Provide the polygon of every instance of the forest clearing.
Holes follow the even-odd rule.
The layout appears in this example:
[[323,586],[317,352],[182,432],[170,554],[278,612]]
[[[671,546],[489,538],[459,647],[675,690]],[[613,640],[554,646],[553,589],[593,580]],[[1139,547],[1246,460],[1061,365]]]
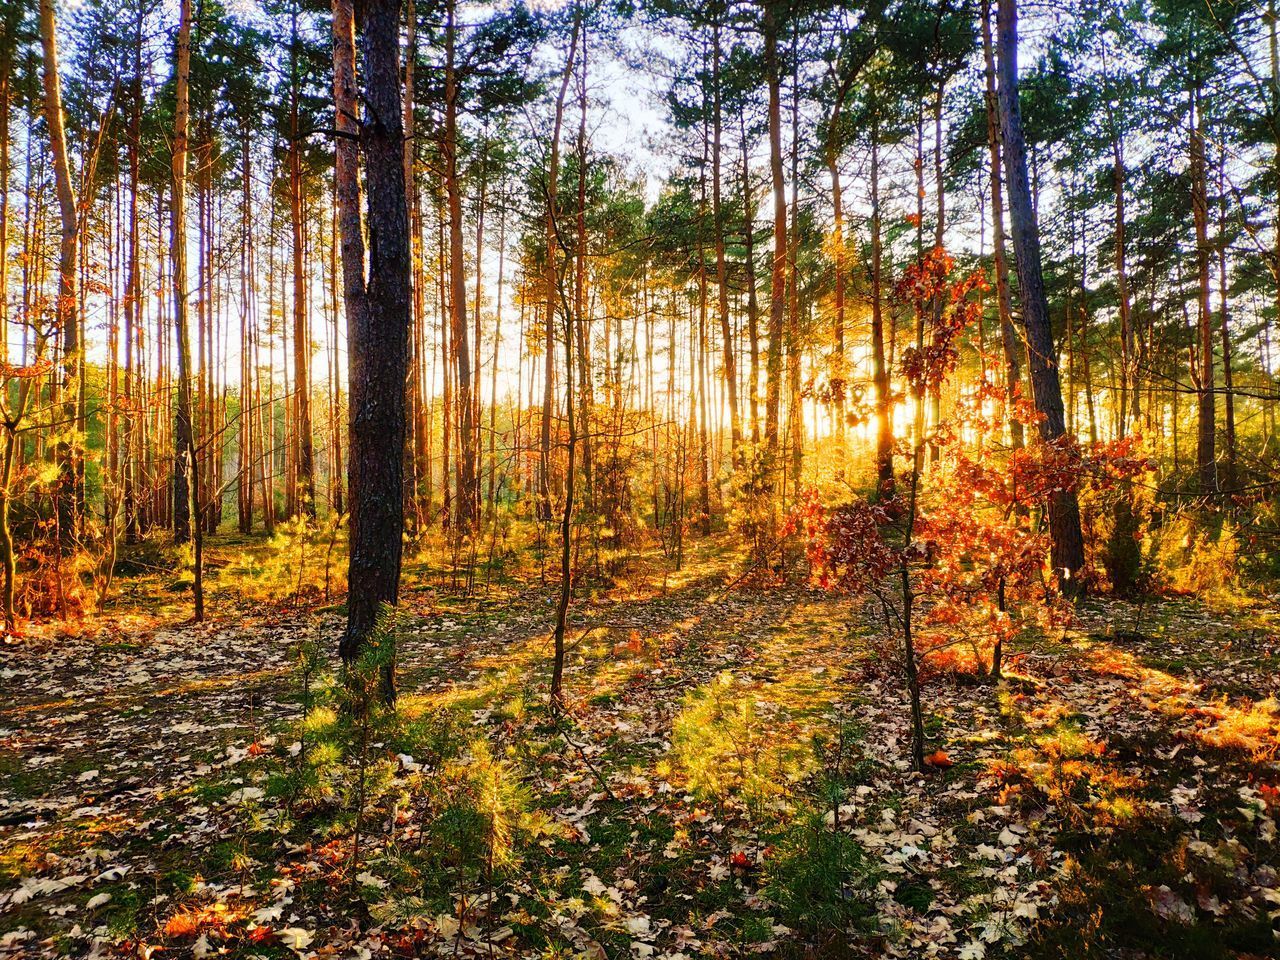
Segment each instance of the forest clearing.
[[0,958],[498,958],[691,960],[695,957],[1238,960],[1280,956],[1280,356],[1280,15],[1267,0],[0,0]]
[[353,756],[321,753],[340,741],[308,712],[299,648],[316,644],[315,676],[329,667],[341,618],[284,602],[200,626],[140,617],[42,640],[7,666],[4,873],[19,884],[7,892],[5,949],[16,955],[45,948],[207,956],[641,955],[1101,956],[1164,940],[1168,956],[1270,956],[1275,948],[1270,920],[1280,886],[1275,870],[1276,624],[1274,612],[1253,607],[1212,615],[1190,600],[1086,603],[1072,629],[1018,649],[999,688],[947,672],[925,680],[931,761],[924,777],[911,772],[905,742],[906,694],[863,623],[823,591],[726,586],[740,556],[711,542],[664,588],[661,564],[643,563],[576,610],[569,663],[571,716],[557,722],[544,709],[549,657],[544,591],[536,577],[503,585],[471,602],[415,591],[398,626],[402,697],[367,758],[366,836],[354,861],[349,842]]

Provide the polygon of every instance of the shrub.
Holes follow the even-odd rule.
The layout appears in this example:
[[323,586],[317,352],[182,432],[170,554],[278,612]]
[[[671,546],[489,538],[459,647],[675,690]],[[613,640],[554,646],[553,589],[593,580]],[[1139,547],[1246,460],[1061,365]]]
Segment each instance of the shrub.
[[827,827],[819,814],[807,810],[786,831],[766,859],[764,867],[764,894],[778,905],[786,922],[797,929],[816,934],[834,934],[854,927],[867,928],[875,914],[871,892],[875,889],[876,875],[859,844],[850,836]]
[[1179,514],[1162,525],[1153,537],[1152,553],[1160,587],[1175,594],[1193,595],[1211,601],[1226,601],[1239,593],[1239,564],[1240,546],[1235,526],[1225,519],[1216,534],[1189,514]]
[[754,810],[785,796],[789,786],[813,771],[817,763],[811,745],[782,737],[763,722],[751,691],[738,692],[733,674],[726,672],[707,685],[687,695],[681,712],[673,721],[671,761],[682,773],[689,790],[722,803],[739,802]]

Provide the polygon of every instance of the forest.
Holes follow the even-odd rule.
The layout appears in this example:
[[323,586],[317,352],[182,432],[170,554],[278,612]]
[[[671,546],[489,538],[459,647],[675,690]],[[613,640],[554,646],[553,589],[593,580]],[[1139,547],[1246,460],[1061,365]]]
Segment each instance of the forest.
[[1280,956],[1280,152],[1280,19],[1271,0],[0,0],[0,958],[496,958],[692,960],[696,957],[1239,960]]

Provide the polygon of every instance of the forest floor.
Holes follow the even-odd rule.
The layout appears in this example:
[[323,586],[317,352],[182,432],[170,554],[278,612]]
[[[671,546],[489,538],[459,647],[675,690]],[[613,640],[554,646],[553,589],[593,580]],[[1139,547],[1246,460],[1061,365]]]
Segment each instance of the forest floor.
[[[372,803],[353,865],[350,767],[336,798],[303,804],[288,777],[318,746],[302,747],[304,688],[297,664],[300,640],[334,651],[340,611],[231,600],[216,582],[211,623],[184,623],[180,596],[169,610],[124,607],[102,620],[37,633],[4,651],[0,686],[0,956],[292,957],[521,956],[624,958],[719,956],[1158,957],[1276,957],[1280,906],[1280,763],[1280,614],[1273,599],[1216,612],[1188,599],[1086,603],[1069,631],[1017,644],[1000,685],[953,673],[928,676],[924,692],[932,768],[921,777],[907,769],[907,700],[882,643],[846,599],[793,587],[734,585],[742,560],[725,541],[705,542],[677,573],[659,559],[642,560],[572,607],[567,719],[553,721],[544,710],[552,590],[532,575],[469,598],[422,586],[438,575],[410,566],[399,638],[400,713],[411,722],[372,745],[382,806]],[[488,810],[479,842],[459,811]]]

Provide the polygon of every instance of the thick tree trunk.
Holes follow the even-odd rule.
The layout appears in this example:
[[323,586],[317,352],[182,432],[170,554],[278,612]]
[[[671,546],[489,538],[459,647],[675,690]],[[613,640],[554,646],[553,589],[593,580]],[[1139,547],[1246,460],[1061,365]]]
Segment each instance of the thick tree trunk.
[[1021,378],[1018,336],[1013,320],[1009,283],[1004,222],[1004,202],[1002,185],[1000,132],[993,44],[990,23],[990,0],[982,0],[982,32],[985,72],[985,99],[991,186],[993,241],[993,262],[1003,357],[1005,361],[1005,389],[1009,408],[1008,423],[1010,445],[1014,450],[1024,447],[1024,427],[1014,404]]
[[61,433],[65,438],[58,442],[59,479],[57,490],[58,536],[61,550],[68,551],[77,533],[77,480],[80,442],[75,436],[78,413],[81,349],[79,337],[79,298],[77,279],[78,249],[78,213],[65,132],[56,35],[55,0],[40,0],[39,27],[43,59],[44,112],[48,128],[61,226],[59,254],[59,279],[56,312],[62,337],[61,406]]
[[430,428],[424,417],[424,358],[425,271],[422,228],[418,186],[415,176],[416,142],[414,138],[416,126],[415,73],[417,55],[417,13],[415,0],[407,0],[405,7],[406,34],[403,95],[404,171],[410,228],[411,258],[411,299],[410,372],[407,378],[406,406],[408,439],[404,453],[405,462],[404,493],[406,524],[419,532],[430,510],[431,466],[426,454]]
[[[1062,396],[1042,271],[1038,228],[1029,183],[1019,103],[1017,53],[1017,0],[999,0],[997,20],[1000,104],[1006,178],[1008,183],[1010,214],[1022,299],[1031,381],[1036,406],[1041,415],[1040,434],[1043,441],[1054,442],[1065,434]],[[1084,564],[1084,549],[1078,502],[1074,491],[1060,491],[1051,496],[1049,512],[1053,568],[1068,589],[1074,590],[1074,581]]]
[[[333,0],[335,98],[338,116],[338,189],[341,208],[344,284],[349,330],[350,438],[348,490],[351,502],[348,619],[339,652],[348,666],[360,657],[374,634],[384,607],[397,604],[401,569],[403,520],[403,451],[406,437],[405,382],[408,371],[410,325],[410,240],[405,178],[399,52],[400,0],[364,0],[360,36],[365,72],[361,98],[368,107],[368,120],[361,126],[358,117],[352,0]],[[369,255],[367,283],[364,274],[364,251],[360,236],[359,193],[355,144],[349,137],[358,127],[366,161]],[[387,702],[395,697],[394,662],[383,662],[380,695]]]

